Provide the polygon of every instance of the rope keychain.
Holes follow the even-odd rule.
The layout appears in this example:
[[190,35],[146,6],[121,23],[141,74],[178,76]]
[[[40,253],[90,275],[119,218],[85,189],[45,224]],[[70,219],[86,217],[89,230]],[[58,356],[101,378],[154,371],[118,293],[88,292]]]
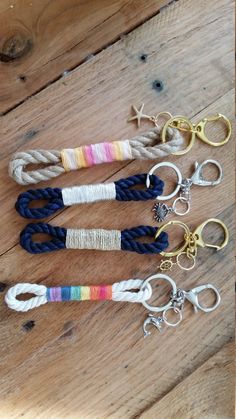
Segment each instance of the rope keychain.
[[[130,229],[126,229],[121,231],[117,230],[91,229],[68,229],[61,227],[55,227],[49,224],[39,222],[39,223],[28,224],[23,230],[20,235],[20,243],[22,247],[30,253],[36,254],[49,252],[62,249],[83,249],[106,250],[122,250],[131,251],[142,254],[158,254],[168,247],[168,236],[166,232],[161,233],[158,238],[159,239],[152,242],[143,243],[135,240],[142,237],[150,237],[154,238],[157,233],[158,229],[157,227],[147,226],[138,226]],[[52,237],[52,239],[44,242],[34,242],[32,239],[32,235],[43,233]]]
[[[148,310],[155,313],[163,313],[157,317],[150,313],[143,323],[143,329],[144,337],[148,336],[151,332],[147,330],[149,325],[153,325],[161,332],[164,325],[175,327],[183,320],[183,310],[186,299],[193,305],[195,312],[199,310],[208,313],[216,309],[219,305],[221,300],[219,292],[213,285],[209,284],[201,285],[188,291],[182,289],[178,289],[174,280],[170,277],[161,273],[151,276],[145,280],[137,279],[131,279],[115,283],[111,285],[76,286],[48,287],[42,285],[26,283],[20,283],[10,288],[5,295],[5,301],[8,307],[19,312],[24,312],[48,303],[55,302],[82,301],[89,300],[93,301],[97,300],[123,302],[140,303]],[[148,301],[151,297],[153,292],[151,281],[160,279],[166,281],[172,288],[169,301],[163,306],[155,306],[149,305]],[[215,302],[211,307],[202,306],[199,302],[198,295],[205,290],[211,290],[215,296]],[[28,300],[20,301],[15,297],[27,293],[36,294]],[[175,321],[168,319],[168,312],[173,311],[177,318]]]
[[[106,142],[82,146],[74,149],[63,149],[62,151],[54,150],[29,150],[25,152],[17,152],[12,158],[9,164],[9,175],[18,183],[23,185],[34,184],[51,179],[69,171],[84,168],[103,163],[109,163],[114,161],[133,160],[131,159],[145,160],[161,158],[174,153],[181,149],[183,142],[182,134],[177,129],[168,128],[167,133],[167,141],[162,142],[161,137],[160,127],[156,126],[155,128],[143,134],[136,136],[133,138],[120,141]],[[47,167],[34,170],[26,170],[27,166],[32,164],[37,165],[44,165]]]
[[[106,200],[131,201],[141,201],[155,199],[163,193],[164,182],[154,175],[150,176],[151,188],[150,186],[144,190],[140,190],[130,189],[134,186],[141,185],[146,185],[147,174],[140,174],[135,176],[131,176],[125,179],[121,179],[115,182],[104,184],[87,185],[64,188],[50,188],[30,190],[19,195],[15,207],[19,214],[25,218],[38,219],[50,216],[66,206],[77,204],[88,203]],[[35,208],[30,208],[29,205],[33,200],[43,200],[41,199],[49,201],[43,207]]]

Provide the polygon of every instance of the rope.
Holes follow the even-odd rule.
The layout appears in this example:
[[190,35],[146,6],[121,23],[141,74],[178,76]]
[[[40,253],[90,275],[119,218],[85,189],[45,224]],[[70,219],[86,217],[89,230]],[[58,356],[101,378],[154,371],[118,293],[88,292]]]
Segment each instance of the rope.
[[[61,209],[66,205],[71,205],[80,203],[95,202],[110,199],[115,199],[119,201],[141,201],[155,199],[163,193],[164,182],[154,175],[150,176],[151,183],[152,187],[144,190],[138,190],[130,189],[131,187],[139,185],[146,185],[147,174],[140,174],[135,176],[131,176],[125,179],[121,179],[113,183],[108,184],[88,185],[59,189],[61,188],[50,188],[30,190],[19,195],[15,205],[16,209],[20,215],[26,218],[36,219],[40,219],[51,216]],[[43,207],[31,208],[28,206],[34,201],[43,199],[48,201]]]
[[[64,208],[64,205],[62,197],[62,190],[58,188],[47,188],[41,189],[29,190],[20,194],[16,202],[15,207],[18,213],[22,216],[26,218],[36,219],[40,219],[54,214],[61,209]],[[30,208],[29,205],[36,200],[47,200],[48,202],[42,207],[34,208]]]
[[[48,288],[43,285],[24,283],[15,285],[8,290],[5,296],[5,301],[8,307],[16,311],[25,312],[29,310],[40,306],[48,302],[73,301],[96,300],[104,300],[123,301],[135,303],[142,303],[151,298],[152,293],[152,289],[149,283],[143,288],[144,281],[139,279],[129,279],[129,280],[118,282],[111,285],[83,286],[76,286],[54,287]],[[36,294],[35,296],[27,300],[21,301],[16,298],[18,296],[26,293]],[[132,292],[129,290],[137,290]]]
[[[161,158],[180,150],[183,143],[183,138],[178,130],[169,128],[168,131],[168,141],[164,143],[161,140],[161,135],[160,128],[156,127],[148,132],[128,140],[109,142],[94,144],[73,149],[65,149],[61,151],[55,150],[29,150],[25,152],[18,152],[14,154],[9,164],[9,175],[18,183],[23,185],[34,184],[54,178],[67,171],[74,170],[102,163],[116,161],[138,159],[144,160]],[[40,165],[44,164],[47,167],[34,170],[26,170],[29,164]]]
[[[5,296],[5,301],[9,308],[13,309],[13,310],[25,312],[33,308],[38,307],[43,304],[47,303],[46,293],[47,289],[45,286],[41,285],[25,283],[21,283],[23,284],[18,284],[10,288],[7,292]],[[20,301],[16,298],[19,294],[29,293],[37,295],[25,301]]]
[[[116,230],[90,229],[67,229],[59,227],[55,227],[48,224],[38,222],[40,223],[29,224],[24,228],[20,235],[20,243],[22,247],[30,253],[36,254],[49,252],[66,248],[81,249],[114,250],[123,250],[132,251],[143,254],[157,254],[164,250],[168,247],[168,234],[163,232],[159,235],[158,239],[150,243],[144,243],[136,241],[135,239],[149,237],[154,238],[158,228],[149,226],[140,226],[128,229],[122,231]],[[39,233],[47,234],[52,237],[51,240],[40,242],[33,241],[32,236]]]

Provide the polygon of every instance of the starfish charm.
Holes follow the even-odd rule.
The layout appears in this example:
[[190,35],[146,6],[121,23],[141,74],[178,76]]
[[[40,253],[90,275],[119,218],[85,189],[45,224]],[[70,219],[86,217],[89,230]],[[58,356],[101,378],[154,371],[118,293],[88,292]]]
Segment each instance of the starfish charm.
[[128,122],[132,121],[137,120],[137,125],[139,129],[141,123],[141,119],[146,119],[150,120],[150,116],[149,116],[143,113],[144,104],[142,104],[140,108],[141,109],[137,109],[133,104],[132,107],[135,112],[135,115],[132,117],[128,119]]

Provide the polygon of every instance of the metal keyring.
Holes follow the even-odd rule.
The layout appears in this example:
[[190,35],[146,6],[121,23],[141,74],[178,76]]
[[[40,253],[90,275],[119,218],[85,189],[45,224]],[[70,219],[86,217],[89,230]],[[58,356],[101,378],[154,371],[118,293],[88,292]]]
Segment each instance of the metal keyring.
[[[179,196],[181,197],[176,198],[173,203],[172,206],[172,208],[175,214],[181,216],[183,216],[187,214],[190,210],[190,203],[188,199],[184,197],[183,197]],[[186,204],[186,210],[182,212],[181,212],[176,209],[176,205],[178,201],[183,202]]]
[[[179,308],[175,307],[172,306],[165,310],[164,311],[162,316],[164,321],[167,325],[171,327],[175,327],[181,322],[183,318],[181,310]],[[170,310],[174,310],[175,313],[179,315],[179,320],[178,320],[174,323],[172,323],[167,320],[167,316],[166,315],[167,311],[169,311]]]
[[157,196],[156,199],[163,201],[170,199],[176,195],[179,191],[182,183],[182,175],[180,171],[177,166],[172,163],[168,162],[160,162],[151,168],[149,172],[147,174],[146,184],[147,188],[149,188],[151,183],[150,181],[150,177],[158,168],[163,167],[168,167],[172,168],[175,172],[177,176],[177,185],[173,192],[168,195],[164,196],[166,195]]
[[[147,285],[148,283],[150,286],[149,282],[156,279],[163,279],[170,283],[170,284],[172,288],[172,294],[175,295],[177,291],[177,288],[175,283],[173,279],[166,275],[161,273],[161,274],[152,275],[144,281],[142,286],[141,289],[143,290]],[[158,307],[159,306],[155,306],[157,307],[150,305],[145,301],[142,302],[143,306],[149,310],[149,311],[156,312],[160,312],[168,310],[171,306],[172,308],[172,301],[170,300],[166,305]]]
[[181,256],[186,255],[187,258],[187,252],[182,252],[178,254],[176,258],[176,262],[178,266],[182,269],[186,271],[192,270],[195,267],[196,261],[195,257],[190,253],[189,254],[189,259],[193,260],[192,261],[192,265],[190,267],[186,267],[181,264],[180,260]]

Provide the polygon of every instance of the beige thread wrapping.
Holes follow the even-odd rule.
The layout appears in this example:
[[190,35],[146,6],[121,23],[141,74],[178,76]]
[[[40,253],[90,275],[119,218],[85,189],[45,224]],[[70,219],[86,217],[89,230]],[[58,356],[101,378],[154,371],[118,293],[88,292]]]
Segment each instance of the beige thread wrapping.
[[121,232],[118,230],[91,229],[67,229],[66,242],[66,248],[75,249],[87,249],[108,250],[121,250]]
[[87,203],[105,200],[115,200],[116,194],[115,183],[108,183],[110,184],[105,184],[87,185],[71,187],[62,189],[62,196],[64,205],[69,206],[75,204]]

